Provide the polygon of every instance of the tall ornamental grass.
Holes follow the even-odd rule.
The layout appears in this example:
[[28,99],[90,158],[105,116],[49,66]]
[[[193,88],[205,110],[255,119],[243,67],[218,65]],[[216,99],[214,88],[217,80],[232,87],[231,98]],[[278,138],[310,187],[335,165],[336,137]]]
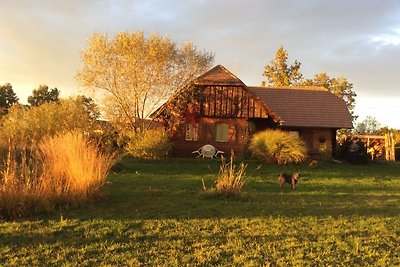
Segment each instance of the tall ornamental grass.
[[101,189],[108,173],[114,161],[114,156],[101,153],[96,144],[92,143],[82,134],[75,132],[71,132],[46,138],[40,143],[37,150],[31,152],[26,149],[19,150],[10,142],[7,158],[0,168],[0,218],[8,220],[41,212],[48,212],[77,206],[86,201],[95,199],[101,195]]
[[251,152],[254,156],[258,158],[266,161],[270,163],[284,164],[293,163],[299,163],[304,161],[307,157],[307,149],[305,143],[298,137],[290,133],[279,130],[265,130],[267,131],[260,132],[254,135],[251,140],[249,148]]
[[68,202],[75,199],[78,201],[92,198],[99,195],[101,188],[105,181],[107,174],[111,167],[113,162],[113,157],[108,156],[100,152],[99,148],[95,143],[91,143],[88,138],[81,134],[76,132],[71,132],[47,138],[38,146],[43,158],[43,162],[44,174],[47,181],[52,182],[46,184],[55,196],[61,198],[66,198]]
[[40,204],[40,199],[42,195],[41,186],[42,182],[40,178],[41,168],[40,159],[33,155],[26,149],[19,150],[10,142],[9,147],[5,157],[0,164],[0,220],[4,219],[8,220],[35,213],[40,208],[38,206],[47,207],[47,203]]

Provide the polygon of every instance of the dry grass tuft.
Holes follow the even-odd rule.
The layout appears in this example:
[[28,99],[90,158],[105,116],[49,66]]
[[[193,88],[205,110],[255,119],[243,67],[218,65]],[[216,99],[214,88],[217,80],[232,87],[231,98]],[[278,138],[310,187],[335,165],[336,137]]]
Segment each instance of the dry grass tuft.
[[85,201],[97,198],[101,193],[101,188],[105,182],[106,177],[114,161],[114,156],[101,153],[96,144],[92,143],[82,134],[75,132],[67,133],[45,138],[39,145],[37,151],[30,151],[25,148],[20,151],[10,141],[7,157],[4,163],[0,168],[0,218],[9,220],[39,212],[47,212],[62,208],[76,206]]
[[226,195],[240,195],[243,187],[245,183],[244,177],[245,171],[247,164],[242,163],[241,162],[237,169],[233,161],[234,156],[232,152],[231,154],[230,161],[226,163],[224,158],[223,158],[220,166],[219,175],[216,181],[216,189],[218,193]]

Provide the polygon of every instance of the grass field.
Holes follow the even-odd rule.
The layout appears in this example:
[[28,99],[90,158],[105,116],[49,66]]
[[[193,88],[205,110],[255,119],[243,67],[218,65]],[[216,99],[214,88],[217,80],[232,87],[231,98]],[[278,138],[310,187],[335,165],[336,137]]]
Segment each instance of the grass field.
[[[318,169],[309,169],[304,165],[278,166],[262,165],[258,170],[259,162],[249,162],[243,196],[239,198],[226,198],[202,193],[202,178],[210,188],[219,168],[219,161],[200,159],[173,159],[154,161],[125,159],[122,164],[124,171],[110,175],[105,187],[106,195],[103,200],[74,210],[28,218],[18,222],[0,222],[0,265],[9,266],[240,266],[400,266],[400,164],[375,163],[364,165],[350,165],[324,161]],[[303,176],[296,191],[292,191],[288,185],[280,189],[277,183],[277,174],[283,171],[300,171]]]

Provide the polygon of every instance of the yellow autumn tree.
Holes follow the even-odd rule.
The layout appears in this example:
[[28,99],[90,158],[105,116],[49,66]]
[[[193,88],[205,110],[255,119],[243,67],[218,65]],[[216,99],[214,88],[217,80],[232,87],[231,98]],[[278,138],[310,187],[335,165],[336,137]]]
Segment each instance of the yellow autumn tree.
[[214,58],[213,54],[207,52],[199,51],[192,43],[188,42],[179,46],[168,38],[154,33],[148,36],[140,31],[132,33],[121,32],[112,37],[105,34],[95,34],[89,39],[88,46],[82,53],[82,67],[78,72],[76,77],[79,83],[85,87],[90,88],[104,96],[103,106],[107,117],[120,130],[134,131],[136,133],[145,131],[147,126],[144,122],[160,105],[179,89],[209,68]]

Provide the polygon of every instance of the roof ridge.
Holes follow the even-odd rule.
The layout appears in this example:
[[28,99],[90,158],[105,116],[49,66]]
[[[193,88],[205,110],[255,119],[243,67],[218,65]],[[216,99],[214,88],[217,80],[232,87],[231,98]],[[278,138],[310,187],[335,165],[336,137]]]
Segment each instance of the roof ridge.
[[301,90],[318,91],[330,91],[324,87],[320,86],[309,86],[303,85],[305,86],[300,85],[298,86],[248,86],[249,88],[260,89],[265,89],[288,90]]
[[[213,75],[213,71],[214,72],[222,71],[236,82],[241,85],[246,86],[244,82],[222,65],[220,64],[213,67],[204,73],[193,80],[194,85],[195,84],[198,83],[202,83],[202,81],[200,81],[208,76]],[[212,81],[216,83],[220,82],[217,80]]]

